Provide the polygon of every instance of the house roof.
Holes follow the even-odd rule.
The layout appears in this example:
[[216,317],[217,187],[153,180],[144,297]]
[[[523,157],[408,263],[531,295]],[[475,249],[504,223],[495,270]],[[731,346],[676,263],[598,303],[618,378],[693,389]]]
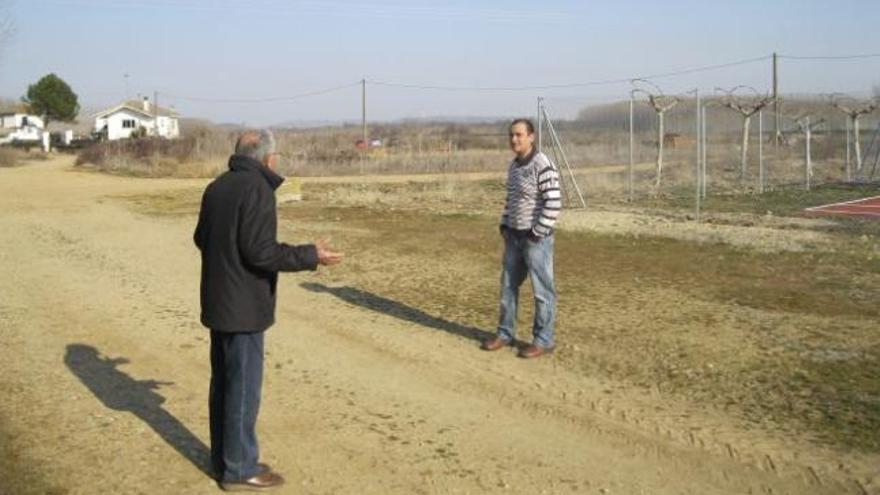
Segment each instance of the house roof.
[[[98,118],[115,113],[122,110],[127,110],[148,117],[153,117],[156,110],[155,106],[148,112],[143,109],[143,102],[136,100],[128,100],[111,108],[95,113],[93,117]],[[158,116],[174,117],[178,117],[179,115],[176,111],[159,106],[158,109]]]

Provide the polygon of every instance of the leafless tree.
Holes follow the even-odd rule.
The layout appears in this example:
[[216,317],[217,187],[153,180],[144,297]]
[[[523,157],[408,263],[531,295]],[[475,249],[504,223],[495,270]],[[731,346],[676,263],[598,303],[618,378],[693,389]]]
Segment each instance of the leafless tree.
[[[753,88],[746,86],[738,86],[729,90],[725,90],[717,87],[716,91],[723,93],[719,101],[719,104],[738,112],[743,117],[741,147],[741,168],[740,175],[744,179],[747,171],[747,162],[750,124],[751,118],[765,107],[774,101],[773,96],[768,94],[762,94]],[[748,96],[740,96],[735,93],[742,90],[749,90],[752,94]]]
[[805,186],[808,191],[811,186],[811,180],[813,176],[813,169],[811,157],[811,142],[813,130],[825,123],[825,118],[814,119],[808,114],[800,114],[792,117],[792,119],[797,125],[800,130],[804,133],[805,139]]
[[[640,93],[645,95],[649,104],[653,108],[658,118],[656,172],[655,188],[659,188],[661,182],[663,162],[664,138],[665,138],[664,125],[664,116],[666,112],[676,106],[681,100],[680,96],[670,95],[665,95],[659,87],[647,81],[638,79],[631,82],[635,87],[631,92],[633,96]],[[639,87],[639,83],[645,84],[651,86],[652,91],[647,90]]]
[[871,113],[877,108],[880,103],[880,98],[876,98],[870,101],[861,101],[841,95],[830,95],[830,102],[834,107],[848,116],[851,122],[854,135],[854,143],[856,162],[856,170],[861,172],[862,166],[862,159],[860,141],[859,120],[861,116]]

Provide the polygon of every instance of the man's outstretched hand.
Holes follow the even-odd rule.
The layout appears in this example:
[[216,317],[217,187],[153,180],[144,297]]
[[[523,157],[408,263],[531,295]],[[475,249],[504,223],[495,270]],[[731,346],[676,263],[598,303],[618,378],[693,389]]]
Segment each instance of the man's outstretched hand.
[[335,265],[342,261],[345,254],[334,251],[330,245],[328,240],[323,238],[317,240],[315,244],[317,251],[318,261],[320,265]]

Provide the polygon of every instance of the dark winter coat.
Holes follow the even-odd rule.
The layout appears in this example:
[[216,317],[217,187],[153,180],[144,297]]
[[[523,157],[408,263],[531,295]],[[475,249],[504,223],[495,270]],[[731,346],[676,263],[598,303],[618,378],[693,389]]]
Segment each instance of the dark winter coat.
[[318,263],[317,251],[314,245],[291,246],[277,241],[277,225],[275,189],[285,180],[257,161],[244,156],[234,155],[229,159],[229,170],[210,183],[203,194],[198,223],[194,236],[195,245],[200,249],[202,261],[201,284],[201,321],[206,327],[223,332],[252,332],[265,330],[274,323],[278,271],[316,270]]

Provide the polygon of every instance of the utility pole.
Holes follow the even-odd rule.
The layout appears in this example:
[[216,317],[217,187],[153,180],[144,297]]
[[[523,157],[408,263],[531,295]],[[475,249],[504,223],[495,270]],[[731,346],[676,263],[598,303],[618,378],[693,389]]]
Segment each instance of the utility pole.
[[774,147],[778,146],[780,134],[780,117],[779,108],[778,85],[778,57],[775,51],[772,58],[772,87],[774,103],[774,115],[775,113],[774,122]]
[[361,84],[362,82],[362,136],[363,144],[365,147],[370,145],[367,141],[367,132],[366,109],[366,80],[362,79]]
[[159,118],[158,97],[158,91],[154,91],[153,109],[154,125],[154,137],[160,137],[159,126],[159,121],[158,116]]
[[701,176],[702,140],[701,101],[700,99],[699,88],[694,88],[696,112],[695,117],[696,151],[695,174],[695,221],[700,222],[700,216],[702,180]]

